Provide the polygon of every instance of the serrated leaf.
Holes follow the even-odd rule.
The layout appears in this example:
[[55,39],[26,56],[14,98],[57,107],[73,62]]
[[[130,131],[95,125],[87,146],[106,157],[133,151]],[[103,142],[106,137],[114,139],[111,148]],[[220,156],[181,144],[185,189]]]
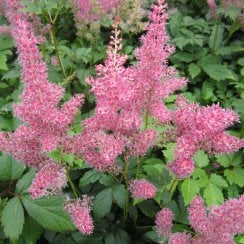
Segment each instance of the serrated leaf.
[[200,74],[201,73],[201,69],[197,64],[193,63],[192,62],[189,66],[188,70],[191,77],[194,78]]
[[108,233],[107,235],[106,233],[104,240],[104,244],[115,244],[116,242],[116,240],[113,234],[112,233]]
[[101,183],[103,185],[107,186],[111,186],[115,183],[115,179],[111,176],[113,175],[102,174],[100,178],[99,179],[99,183]]
[[128,192],[125,188],[124,185],[120,185],[115,187],[114,187],[112,192],[113,196],[113,199],[117,204],[120,208],[124,209],[126,201],[128,197]]
[[95,183],[96,181],[100,179],[101,175],[101,173],[95,170],[90,170],[86,172],[82,177],[79,182],[79,186],[82,187],[87,185],[91,183]]
[[186,52],[178,52],[174,54],[172,58],[175,59],[176,59],[182,62],[188,63],[193,61],[194,59],[194,55],[190,53]]
[[223,177],[214,173],[210,175],[210,182],[220,187],[220,188],[224,187],[228,187],[228,183],[224,179]]
[[27,216],[27,218],[25,220],[23,231],[23,236],[26,241],[26,243],[37,243],[35,242],[39,239],[42,232],[42,229],[40,225],[34,220],[31,217]]
[[155,215],[158,211],[158,209],[154,204],[152,200],[146,200],[148,201],[144,201],[137,204],[138,207],[143,214],[148,217],[154,217]]
[[66,162],[70,165],[72,165],[75,157],[74,156],[73,154],[65,154],[63,157]]
[[227,169],[225,170],[224,174],[231,185],[232,184],[234,183],[241,187],[243,187],[244,185],[244,169],[239,167],[235,167],[233,170]]
[[244,57],[243,57],[239,59],[238,58],[237,62],[240,66],[244,66]]
[[166,145],[166,149],[162,150],[163,153],[165,158],[166,158],[166,161],[172,161],[174,158],[174,151],[175,143],[169,143]]
[[94,201],[93,202],[93,211],[94,215],[98,218],[102,218],[107,214],[110,212],[112,204],[113,197],[112,194],[112,188],[108,188],[102,191],[96,196]]
[[22,163],[15,160],[11,157],[6,154],[3,154],[0,158],[0,179],[3,180],[14,180],[19,179],[24,171],[25,167]]
[[44,228],[48,230],[55,231],[59,231],[74,230],[75,228],[71,221],[69,216],[68,215],[64,210],[63,205],[64,207],[64,199],[61,197],[46,197],[38,199],[32,200],[29,196],[25,196],[21,198],[26,210],[31,217],[39,224]]
[[[234,53],[242,51],[244,49],[240,46],[225,46],[227,47],[222,47],[216,51],[216,54],[219,55],[230,55]],[[237,62],[238,64],[238,61]]]
[[231,70],[226,67],[225,65],[217,64],[206,64],[208,65],[201,66],[205,73],[206,73],[212,78],[218,81],[229,79],[234,79],[234,77]]
[[198,150],[196,154],[194,155],[193,159],[195,163],[196,163],[198,167],[202,168],[206,167],[209,163],[209,159],[207,154],[202,150]]
[[128,233],[121,229],[117,229],[116,232],[115,236],[116,240],[116,243],[121,244],[128,244],[132,242],[130,242],[130,238],[128,234]]
[[206,170],[204,170],[200,168],[196,168],[193,173],[193,179],[197,180],[197,183],[201,189],[201,187],[206,187],[209,182],[208,176],[207,175],[205,171]]
[[7,63],[7,59],[6,55],[1,54],[0,57],[0,70],[8,70]]
[[15,198],[10,199],[6,206],[5,207],[2,213],[2,219],[1,217],[2,224],[4,228],[4,232],[6,236],[10,238],[10,240],[18,240],[19,235],[22,233],[24,221],[24,211],[21,203],[19,198],[17,197],[13,197]]
[[206,188],[205,188],[203,193],[204,199],[205,199],[208,206],[214,205],[218,205],[223,203],[224,201],[224,197],[222,192],[220,188],[214,184],[210,183],[209,183]]
[[223,39],[224,30],[223,26],[219,25],[220,24],[215,24],[212,30],[209,40],[209,47],[213,50],[218,50],[220,47],[222,43]]
[[185,179],[181,185],[181,188],[180,188],[184,201],[185,205],[188,205],[199,192],[200,189],[198,185],[196,180],[189,179]]
[[27,193],[28,188],[32,182],[33,179],[35,175],[35,171],[32,169],[31,169],[20,179],[19,179],[16,185],[16,189],[15,192],[20,194]]
[[230,166],[231,164],[231,160],[228,155],[224,154],[219,154],[214,156],[216,157],[218,163],[224,167],[226,167],[226,168]]

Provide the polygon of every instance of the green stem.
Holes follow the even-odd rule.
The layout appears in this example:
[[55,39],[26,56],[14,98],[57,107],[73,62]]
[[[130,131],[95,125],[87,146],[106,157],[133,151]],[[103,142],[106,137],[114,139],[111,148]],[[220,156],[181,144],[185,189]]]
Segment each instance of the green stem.
[[66,79],[67,79],[67,75],[65,69],[61,58],[60,55],[58,46],[55,33],[54,26],[52,26],[50,33],[52,43],[53,43],[57,57],[61,68],[63,74],[65,78]]
[[139,155],[137,158],[137,162],[136,175],[136,180],[138,178],[139,170],[140,172],[141,162]]
[[174,191],[177,184],[178,184],[178,180],[176,179],[174,179],[171,183],[169,187],[169,191],[172,195]]
[[70,177],[69,173],[69,169],[70,168],[66,167],[66,175],[69,183],[76,198],[79,198],[79,195],[77,190],[73,182]]

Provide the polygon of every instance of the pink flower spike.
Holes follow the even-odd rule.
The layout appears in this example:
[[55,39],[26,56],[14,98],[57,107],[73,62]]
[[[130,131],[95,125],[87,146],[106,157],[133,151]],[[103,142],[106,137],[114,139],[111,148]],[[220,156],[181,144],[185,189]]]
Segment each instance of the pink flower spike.
[[185,233],[182,233],[178,232],[180,233],[175,233],[171,234],[169,240],[169,244],[193,244],[193,240],[192,242],[191,237],[190,235]]
[[129,189],[131,193],[133,198],[136,199],[150,199],[156,196],[157,189],[153,184],[148,181],[144,179],[140,179],[142,180],[133,180],[130,184]]
[[66,203],[64,207],[65,211],[70,215],[72,220],[81,233],[85,235],[89,235],[93,232],[94,226],[92,218],[90,214],[91,210],[90,206],[91,202],[91,198],[85,195],[82,200],[80,199],[76,200],[72,200]]
[[172,172],[173,172],[176,177],[180,179],[185,178],[191,175],[195,168],[193,160],[189,158],[179,158],[170,163],[168,167],[169,167]]
[[157,213],[155,221],[156,226],[156,230],[159,236],[164,237],[168,237],[171,231],[171,230],[173,223],[173,215],[172,211],[168,208],[164,208],[159,212]]
[[67,182],[66,181],[66,175],[65,168],[55,163],[51,162],[45,162],[45,164],[37,173],[31,185],[28,190],[29,194],[31,195],[33,199],[45,196],[57,194],[61,194],[62,189],[66,186]]

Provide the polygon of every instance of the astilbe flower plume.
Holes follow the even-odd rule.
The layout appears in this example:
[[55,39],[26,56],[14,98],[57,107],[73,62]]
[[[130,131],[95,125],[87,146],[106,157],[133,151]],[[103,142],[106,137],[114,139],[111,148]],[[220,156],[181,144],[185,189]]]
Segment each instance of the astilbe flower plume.
[[179,178],[184,178],[190,175],[194,169],[194,164],[191,158],[200,148],[210,153],[228,153],[236,151],[243,147],[244,141],[225,132],[225,129],[234,123],[239,121],[238,115],[230,109],[223,109],[217,104],[205,107],[194,103],[190,103],[182,96],[178,96],[176,103],[176,110],[173,115],[173,120],[175,127],[176,125],[177,138],[175,154],[175,159],[169,166],[175,175]]
[[156,226],[156,230],[159,236],[166,237],[168,237],[171,232],[173,218],[173,214],[171,210],[167,208],[163,208],[160,212],[157,213],[155,221]]
[[33,197],[31,198],[37,198],[50,195],[60,194],[61,190],[65,187],[67,183],[66,174],[65,168],[53,162],[47,161],[48,162],[43,162],[43,165],[36,175],[31,185],[28,190],[29,194]]
[[231,199],[227,201],[222,205],[217,206],[213,206],[208,209],[204,206],[204,200],[199,196],[194,199],[188,209],[189,213],[189,222],[192,228],[195,232],[195,236],[191,236],[190,234],[177,232],[178,233],[169,233],[172,225],[172,214],[171,210],[167,209],[166,210],[162,209],[156,217],[156,229],[160,237],[164,237],[164,234],[159,230],[166,229],[169,236],[169,244],[233,244],[235,243],[233,239],[235,235],[244,233],[244,194],[237,199]]
[[84,99],[82,94],[76,95],[60,107],[58,105],[64,93],[64,88],[48,81],[47,76],[48,76],[46,64],[42,60],[41,54],[38,49],[38,40],[34,34],[33,27],[28,17],[28,14],[20,10],[22,6],[18,0],[5,0],[5,13],[10,23],[11,32],[16,44],[19,62],[22,67],[22,80],[24,84],[24,90],[22,94],[20,103],[14,106],[14,114],[22,120],[23,124],[13,133],[1,133],[1,144],[0,149],[12,155],[17,159],[24,161],[27,164],[36,166],[44,161],[46,158],[42,151],[53,151],[66,133]]
[[198,244],[203,243],[210,244],[214,243],[219,244],[234,244],[233,238],[236,234],[240,234],[244,232],[244,197],[243,195],[238,199],[231,199],[227,201],[221,206],[212,206],[207,214],[207,210],[204,206],[203,201],[200,197],[196,197],[192,202],[189,208],[189,220],[191,225],[199,235],[194,242]]
[[163,123],[171,121],[171,112],[166,107],[162,100],[166,98],[176,90],[182,88],[188,81],[184,78],[180,78],[174,68],[168,66],[168,58],[174,51],[174,47],[168,43],[169,39],[166,30],[166,23],[168,16],[166,11],[168,5],[163,3],[165,1],[159,0],[157,6],[156,4],[152,6],[152,11],[149,15],[149,20],[152,22],[144,29],[148,32],[141,38],[142,46],[136,50],[135,54],[138,61],[136,68],[136,74],[135,81],[138,87],[138,95],[135,99],[134,104],[138,106],[146,112],[150,114],[161,122]]
[[153,184],[148,181],[144,179],[138,179],[132,181],[129,186],[129,189],[133,198],[136,199],[150,199],[156,196],[157,189]]
[[81,199],[68,201],[65,205],[64,209],[67,211],[76,227],[80,230],[81,233],[85,235],[89,235],[93,232],[94,226],[92,218],[90,214],[91,210],[90,206],[91,204],[91,198],[85,195],[81,201]]

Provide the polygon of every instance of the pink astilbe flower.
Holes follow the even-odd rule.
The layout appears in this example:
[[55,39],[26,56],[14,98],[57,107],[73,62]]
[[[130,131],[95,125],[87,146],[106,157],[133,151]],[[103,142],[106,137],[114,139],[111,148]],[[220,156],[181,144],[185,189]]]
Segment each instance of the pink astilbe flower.
[[188,158],[179,158],[170,163],[169,167],[170,169],[174,174],[177,178],[182,179],[180,178],[185,178],[191,175],[194,169],[194,163],[192,159]]
[[203,204],[203,200],[199,197],[195,198],[189,208],[189,221],[192,226],[195,230],[201,236],[196,238],[196,243],[203,243],[210,244],[214,243],[219,244],[227,244],[234,243],[233,238],[236,234],[240,234],[244,232],[244,197],[243,195],[238,199],[231,199],[227,201],[221,206],[214,206],[210,208],[208,214],[205,212],[207,211]]
[[136,77],[135,79],[138,85],[138,95],[135,100],[135,104],[147,111],[161,122],[165,123],[171,121],[171,113],[161,100],[167,97],[176,90],[182,88],[187,82],[187,79],[178,77],[176,70],[172,67],[168,67],[168,58],[174,51],[174,47],[168,44],[169,38],[166,31],[166,23],[168,16],[166,12],[167,8],[167,4],[163,4],[164,1],[159,0],[157,5],[152,5],[152,12],[148,15],[151,22],[146,28],[147,32],[141,39],[142,46],[136,50],[136,57],[138,61],[136,69]]
[[215,1],[216,0],[207,0],[207,1],[209,8],[211,18],[215,18],[216,17],[216,13],[217,7]]
[[117,7],[119,3],[122,0],[74,0],[73,2],[76,9],[76,16],[77,20],[82,21],[84,21],[99,20],[101,16],[107,14]]
[[29,194],[34,198],[56,194],[60,194],[65,186],[67,181],[65,168],[53,162],[47,161],[49,162],[43,162],[44,164],[43,165],[37,173],[31,185],[28,190]]
[[238,115],[233,111],[229,109],[223,109],[218,104],[206,107],[202,107],[197,104],[189,103],[186,99],[179,95],[176,102],[176,110],[173,115],[173,121],[176,127],[177,136],[175,161],[172,162],[170,166],[172,170],[180,179],[189,176],[193,172],[194,166],[192,163],[191,158],[200,148],[210,153],[228,153],[236,151],[243,147],[244,141],[225,132],[225,129],[234,123],[239,121]]
[[[20,11],[21,5],[18,0],[5,0],[6,10],[6,15],[10,23],[12,35],[15,41],[17,49],[19,61],[22,67],[22,78],[24,85],[24,90],[21,96],[21,102],[14,106],[14,113],[25,123],[19,129],[12,133],[5,133],[1,135],[1,144],[0,149],[9,153],[18,159],[22,160],[29,165],[36,165],[40,163],[45,156],[42,156],[43,151],[50,151],[55,149],[63,136],[67,133],[68,129],[74,118],[78,109],[84,101],[84,96],[81,94],[75,96],[61,106],[58,105],[64,93],[64,89],[56,84],[49,82],[47,78],[48,74],[46,65],[42,60],[38,47],[39,42],[34,33],[33,27],[30,21],[27,13]],[[30,153],[29,157],[27,159],[27,153]],[[39,160],[35,161],[38,155]],[[22,135],[22,141],[19,135]]]
[[193,241],[191,240],[191,236],[190,234],[182,233],[178,232],[180,233],[174,233],[170,235],[168,244],[193,244]]
[[150,199],[156,196],[157,189],[153,184],[148,181],[144,179],[139,179],[141,180],[133,180],[130,184],[129,189],[131,193],[133,198],[136,199]]
[[71,217],[72,221],[82,234],[86,235],[90,235],[93,232],[94,226],[92,218],[90,214],[91,210],[90,206],[91,202],[91,198],[87,197],[89,196],[84,196],[82,200],[81,199],[75,200],[70,200],[72,201],[66,203],[64,209],[65,207],[65,209]]
[[173,223],[172,224],[173,218],[173,214],[171,210],[167,208],[163,208],[160,212],[157,213],[155,221],[157,234],[160,236],[164,237],[168,237],[171,231],[171,230]]

